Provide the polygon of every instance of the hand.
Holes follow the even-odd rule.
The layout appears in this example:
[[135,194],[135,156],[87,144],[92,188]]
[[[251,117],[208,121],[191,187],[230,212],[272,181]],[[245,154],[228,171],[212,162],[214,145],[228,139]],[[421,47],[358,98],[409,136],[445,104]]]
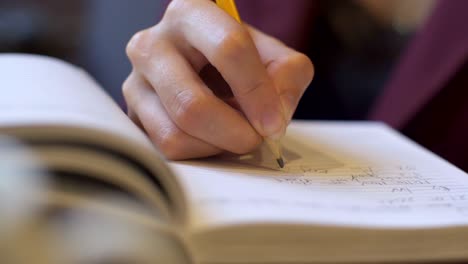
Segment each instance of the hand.
[[135,34],[128,44],[127,53],[133,66],[133,71],[123,85],[123,93],[128,106],[130,118],[144,129],[154,144],[170,159],[184,159],[210,156],[226,151],[240,154],[249,152],[257,147],[264,137],[278,138],[283,135],[301,96],[312,79],[314,70],[311,62],[306,56],[286,46],[279,41],[248,26],[240,24],[209,0],[173,0],[167,9],[163,18],[157,25]]

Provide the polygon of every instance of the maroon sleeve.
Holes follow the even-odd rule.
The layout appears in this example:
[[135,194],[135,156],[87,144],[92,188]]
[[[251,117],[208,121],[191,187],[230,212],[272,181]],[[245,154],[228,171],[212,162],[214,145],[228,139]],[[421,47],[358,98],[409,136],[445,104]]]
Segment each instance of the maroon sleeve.
[[426,24],[414,38],[403,55],[383,93],[377,101],[371,115],[372,119],[382,120],[397,128],[402,128],[438,94],[464,65],[468,57],[468,27],[462,25],[468,25],[468,1],[462,0],[453,0],[449,1],[439,1]]
[[468,0],[451,0],[449,1],[439,1],[427,23],[415,37],[402,57],[383,93],[377,101],[370,118],[383,121],[401,130],[407,135],[414,140],[463,169],[468,171],[468,47],[468,15]]
[[300,50],[304,50],[307,41],[310,37],[308,34],[316,8],[316,1],[310,0],[238,0],[237,2],[242,19],[248,23],[273,36],[286,43],[287,45]]

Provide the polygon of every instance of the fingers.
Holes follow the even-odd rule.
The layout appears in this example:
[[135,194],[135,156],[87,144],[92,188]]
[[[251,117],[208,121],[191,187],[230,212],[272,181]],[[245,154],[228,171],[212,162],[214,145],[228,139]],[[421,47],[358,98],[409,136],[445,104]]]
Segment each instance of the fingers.
[[167,114],[174,124],[182,131],[196,138],[213,145],[221,149],[236,153],[245,153],[250,151],[261,142],[261,138],[242,115],[214,95],[205,85],[191,66],[173,46],[168,43],[162,41],[154,45],[151,54],[147,56],[141,56],[130,51],[130,56],[136,70],[144,76],[156,92]]
[[173,32],[178,43],[185,43],[178,46],[188,58],[192,65],[199,65],[200,55],[190,51],[194,49],[200,52],[221,74],[230,86],[234,95],[241,107],[243,112],[258,132],[265,137],[279,138],[284,134],[285,126],[284,115],[279,96],[272,80],[265,68],[261,60],[255,45],[247,29],[232,18],[210,1],[203,0],[181,1],[175,0],[166,14],[166,19],[171,19],[173,23],[168,24],[166,30]]
[[[124,92],[129,109],[129,117],[147,132],[153,142],[171,159],[180,159],[209,156],[224,151],[243,153],[253,150],[262,140],[262,136],[276,139],[282,136],[296,106],[313,75],[313,66],[307,57],[287,47],[280,42],[254,29],[240,24],[219,8],[210,0],[173,0],[160,23],[152,28],[137,33],[128,44],[127,53],[133,66],[133,72],[125,83]],[[234,97],[230,98],[231,93],[215,93],[207,87],[206,83],[212,84],[207,76],[203,75],[202,69],[209,64],[213,65],[228,85]],[[216,96],[224,96],[223,101]]]
[[168,158],[173,160],[177,160],[198,157],[204,157],[214,155],[222,152],[222,150],[210,144],[189,135],[178,128],[172,121],[167,114],[164,108],[161,104],[157,95],[148,83],[136,73],[132,73],[125,82],[123,86],[124,95],[128,105],[129,111],[129,117],[146,131],[149,137],[159,150]]
[[312,63],[307,56],[288,47],[278,40],[259,31],[252,27],[247,27],[259,52],[262,61],[266,66],[268,74],[271,76],[280,96],[287,120],[290,120],[304,92],[311,82],[314,75],[314,68]]

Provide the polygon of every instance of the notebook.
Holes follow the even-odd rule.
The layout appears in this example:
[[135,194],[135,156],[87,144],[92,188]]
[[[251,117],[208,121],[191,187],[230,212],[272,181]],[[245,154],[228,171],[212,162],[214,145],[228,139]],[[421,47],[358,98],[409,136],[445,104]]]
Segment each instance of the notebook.
[[[21,139],[37,156],[53,177],[54,186],[44,203],[65,207],[89,205],[97,211],[104,211],[152,228],[154,236],[162,236],[176,246],[166,249],[185,256],[193,263],[351,263],[449,261],[468,260],[468,175],[459,169],[383,124],[374,122],[327,122],[293,121],[283,141],[285,168],[279,169],[275,160],[264,146],[246,155],[223,154],[212,158],[175,162],[165,160],[140,129],[131,122],[120,108],[88,74],[73,65],[51,58],[30,55],[0,54],[2,94],[0,98],[0,132]],[[131,203],[107,203],[98,197],[114,193],[125,194]]]

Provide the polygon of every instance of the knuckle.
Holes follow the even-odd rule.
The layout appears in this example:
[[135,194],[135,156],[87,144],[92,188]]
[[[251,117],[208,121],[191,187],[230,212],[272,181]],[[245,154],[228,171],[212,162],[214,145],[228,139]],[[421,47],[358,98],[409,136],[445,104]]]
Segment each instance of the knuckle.
[[185,148],[185,144],[183,139],[185,134],[173,125],[167,127],[161,128],[159,135],[156,141],[156,146],[163,154],[167,158],[173,160],[180,159],[184,154]]
[[126,53],[127,55],[130,59],[132,61],[138,60],[139,58],[144,57],[149,53],[148,50],[150,47],[150,39],[148,30],[142,30],[133,35],[126,47]]
[[163,21],[177,21],[184,17],[186,13],[197,9],[193,5],[193,1],[189,0],[172,0],[167,7],[163,18]]
[[165,12],[165,16],[173,16],[173,14],[176,18],[178,13],[179,14],[180,11],[183,6],[185,1],[177,0],[172,0],[168,5]]
[[172,0],[167,6],[164,17],[165,19],[168,16],[170,16],[177,12],[181,3],[181,1],[177,0]]
[[123,82],[122,87],[122,93],[124,98],[128,105],[130,103],[132,96],[133,86],[133,82],[132,78],[133,78],[131,75]]
[[239,25],[228,31],[226,33],[223,37],[220,38],[219,42],[216,46],[215,51],[215,57],[218,59],[235,59],[246,52],[250,47],[251,39],[248,33],[243,27]]
[[172,108],[173,106],[174,119],[175,123],[185,131],[190,131],[194,130],[199,122],[203,116],[204,111],[206,103],[204,102],[206,101],[204,97],[197,94],[190,90],[183,90],[175,95],[171,103]]

